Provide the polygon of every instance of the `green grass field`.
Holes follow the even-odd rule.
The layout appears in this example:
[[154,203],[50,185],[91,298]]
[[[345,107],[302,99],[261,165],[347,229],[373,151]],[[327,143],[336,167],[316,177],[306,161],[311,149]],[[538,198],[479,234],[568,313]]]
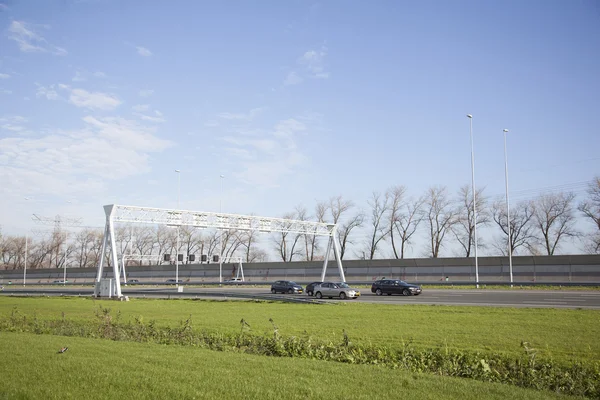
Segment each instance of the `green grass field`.
[[[562,399],[575,397],[559,396],[549,392],[523,389],[512,386],[425,374],[412,373],[365,365],[353,365],[313,360],[269,357],[219,352],[194,348],[56,336],[46,336],[18,333],[1,333],[0,338],[0,352],[2,359],[0,366],[0,398],[13,399],[105,399],[110,398],[143,399],[364,399],[382,398],[457,399],[463,400],[478,399]],[[56,352],[64,345],[70,349],[61,355]]]
[[239,332],[242,318],[250,324],[251,332],[255,334],[271,333],[273,329],[269,319],[273,319],[282,335],[308,335],[326,340],[340,341],[344,329],[351,341],[357,343],[396,347],[411,339],[415,345],[426,347],[447,346],[452,348],[522,354],[521,341],[528,341],[539,355],[557,360],[600,360],[600,311],[588,310],[433,306],[429,305],[385,305],[350,302],[324,305],[269,302],[172,300],[150,300],[134,299],[128,302],[119,302],[86,298],[38,298],[0,297],[0,314],[7,315],[15,308],[21,313],[44,319],[65,317],[72,320],[91,321],[96,319],[95,312],[101,307],[109,307],[114,317],[120,313],[119,320],[125,322],[140,316],[147,322],[155,320],[158,326],[176,326],[191,315],[193,328],[229,333]]

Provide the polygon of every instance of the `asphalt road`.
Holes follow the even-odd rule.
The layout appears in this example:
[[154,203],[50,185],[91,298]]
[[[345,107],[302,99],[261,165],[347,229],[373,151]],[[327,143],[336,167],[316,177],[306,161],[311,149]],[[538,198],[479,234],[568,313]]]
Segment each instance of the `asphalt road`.
[[[520,307],[541,308],[573,308],[600,309],[600,291],[534,290],[478,290],[436,289],[424,290],[422,294],[417,296],[377,296],[371,293],[369,289],[361,289],[362,296],[355,300],[345,300],[351,301],[401,305],[408,304],[424,304],[468,306]],[[267,287],[258,288],[250,287],[231,287],[233,286],[203,288],[185,287],[182,293],[178,293],[175,287],[145,287],[123,286],[122,291],[123,295],[131,297],[162,298],[198,298],[279,300],[295,302],[328,302],[341,301],[333,299],[324,299],[320,301],[306,295],[272,295]],[[0,294],[7,295],[91,296],[94,290],[90,287],[77,288],[71,287],[52,287],[38,288],[6,287]]]

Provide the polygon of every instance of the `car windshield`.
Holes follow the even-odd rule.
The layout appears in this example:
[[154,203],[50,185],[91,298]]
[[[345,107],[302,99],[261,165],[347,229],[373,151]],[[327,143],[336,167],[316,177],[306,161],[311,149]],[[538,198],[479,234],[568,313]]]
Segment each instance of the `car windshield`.
[[341,288],[349,288],[350,286],[348,284],[344,283],[336,283],[337,286]]
[[297,285],[297,283],[293,281],[291,281],[290,280],[289,285]]

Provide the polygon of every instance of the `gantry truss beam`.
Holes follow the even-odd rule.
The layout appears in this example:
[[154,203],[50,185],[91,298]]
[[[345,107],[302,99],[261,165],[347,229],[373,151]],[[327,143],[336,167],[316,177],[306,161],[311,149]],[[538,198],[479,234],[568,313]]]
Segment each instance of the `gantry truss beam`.
[[[332,249],[336,260],[341,281],[345,281],[345,277],[340,254],[340,246],[336,231],[336,225],[327,223],[295,220],[278,218],[207,212],[119,205],[105,205],[106,222],[101,252],[96,279],[95,296],[99,296],[102,287],[101,280],[106,253],[110,250],[109,256],[113,264],[114,289],[110,296],[122,297],[119,277],[120,273],[115,238],[114,223],[155,224],[173,226],[177,227],[184,226],[203,228],[246,230],[265,232],[293,233],[304,235],[329,236],[329,240],[323,264],[321,280],[325,280],[327,265]],[[222,282],[222,254],[220,254],[219,282]],[[125,265],[123,256],[122,263],[124,272]]]
[[246,230],[253,230],[265,232],[284,232],[324,236],[331,236],[335,225],[326,223],[255,216],[220,213],[191,211],[130,206],[114,205],[113,222],[143,223],[176,226],[189,226],[203,228]]

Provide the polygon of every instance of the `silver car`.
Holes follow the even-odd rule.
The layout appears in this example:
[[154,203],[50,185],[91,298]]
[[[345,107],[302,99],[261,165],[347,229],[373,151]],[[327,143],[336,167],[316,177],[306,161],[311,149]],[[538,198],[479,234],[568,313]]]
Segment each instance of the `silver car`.
[[324,297],[332,298],[334,297],[338,297],[343,300],[347,298],[352,298],[354,299],[360,296],[360,289],[352,288],[347,284],[343,282],[324,282],[319,285],[315,286],[313,290],[316,298],[320,299]]

